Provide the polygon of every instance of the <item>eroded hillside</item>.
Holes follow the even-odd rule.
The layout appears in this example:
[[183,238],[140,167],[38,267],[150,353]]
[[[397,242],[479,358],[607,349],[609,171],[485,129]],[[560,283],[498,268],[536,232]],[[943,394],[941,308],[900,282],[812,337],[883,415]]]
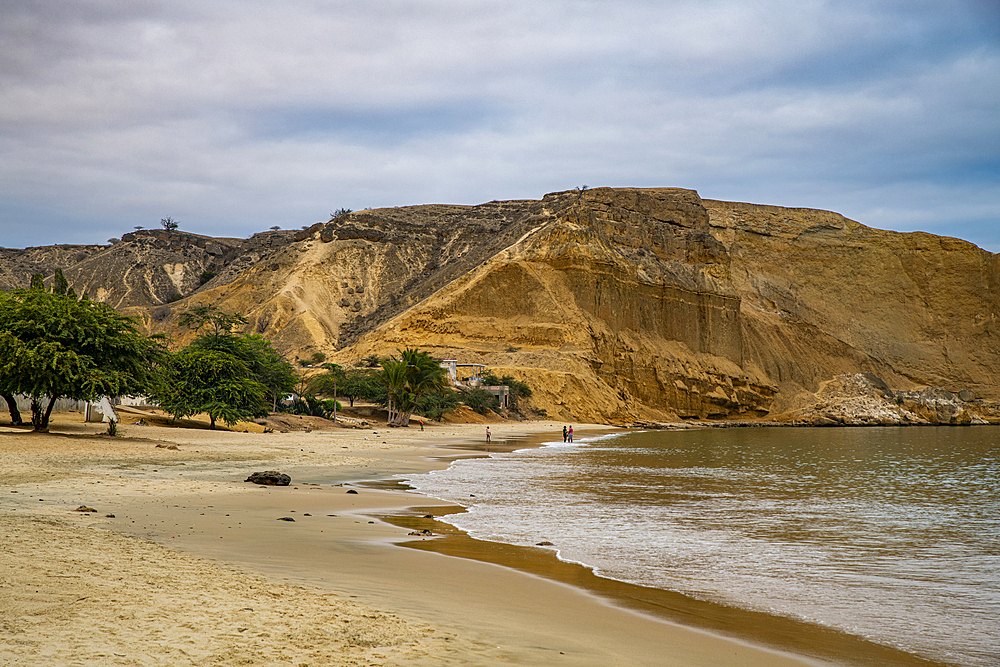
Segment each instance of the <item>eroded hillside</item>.
[[534,405],[561,419],[619,422],[689,418],[749,418],[802,413],[836,377],[871,372],[900,392],[931,386],[990,400],[1000,398],[993,369],[1000,358],[1000,335],[996,326],[1000,273],[997,256],[955,239],[877,231],[830,212],[700,200],[690,189],[597,189],[548,194],[541,200],[492,202],[476,206],[429,205],[362,211],[298,231],[265,232],[246,239],[216,239],[163,229],[127,234],[114,246],[60,246],[3,252],[0,268],[3,289],[24,284],[35,269],[49,274],[60,265],[76,291],[139,316],[148,330],[172,333],[180,343],[189,334],[176,328],[177,317],[191,306],[206,303],[247,315],[252,329],[266,335],[291,358],[322,352],[344,364],[411,344],[466,363],[483,363],[526,380],[535,390]]
[[898,233],[872,229],[837,214],[823,211],[707,201],[713,233],[726,247],[730,256],[732,281],[741,299],[749,361],[780,386],[777,410],[797,407],[801,400],[811,400],[820,383],[845,373],[872,372],[898,390],[933,385],[955,392],[969,389],[982,398],[999,399],[997,369],[1000,353],[1000,257],[964,241],[921,233]]

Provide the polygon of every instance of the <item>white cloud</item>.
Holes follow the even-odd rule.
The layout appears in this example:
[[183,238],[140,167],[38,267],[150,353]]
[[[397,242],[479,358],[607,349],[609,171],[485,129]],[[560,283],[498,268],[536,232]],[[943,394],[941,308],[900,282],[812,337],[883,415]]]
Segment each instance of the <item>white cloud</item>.
[[172,214],[208,233],[243,235],[276,224],[295,227],[317,220],[334,208],[535,197],[577,185],[675,185],[699,189],[705,196],[818,207],[831,206],[867,224],[933,226],[946,218],[956,235],[974,234],[982,245],[1000,244],[1000,234],[980,222],[1000,213],[995,197],[1000,143],[1000,51],[977,4],[868,1],[517,2],[440,0],[419,2],[94,2],[26,2],[0,9],[0,202],[0,246],[52,242],[54,220],[68,240],[102,240],[117,230]]

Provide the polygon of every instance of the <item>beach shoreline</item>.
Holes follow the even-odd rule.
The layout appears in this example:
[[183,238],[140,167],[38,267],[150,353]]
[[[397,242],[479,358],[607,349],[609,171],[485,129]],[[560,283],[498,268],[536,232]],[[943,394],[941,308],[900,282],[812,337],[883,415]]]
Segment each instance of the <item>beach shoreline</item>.
[[[71,415],[55,422],[52,434],[33,434],[0,426],[3,513],[8,550],[4,551],[1,658],[8,664],[239,664],[240,658],[266,662],[296,654],[297,664],[453,664],[790,665],[825,664],[819,660],[767,648],[619,607],[583,588],[497,564],[394,546],[411,538],[399,527],[375,517],[412,514],[414,508],[454,506],[408,491],[372,488],[363,483],[448,466],[448,457],[471,455],[456,445],[482,440],[482,425],[432,425],[425,430],[341,429],[308,433],[260,434],[125,425],[125,438],[102,438],[100,425],[74,424]],[[491,424],[495,439],[559,436],[559,423]],[[291,487],[262,487],[242,482],[251,470],[278,469],[293,476]],[[261,620],[259,597],[266,598],[269,617]],[[155,614],[157,633],[149,631],[149,614]],[[74,512],[81,504],[97,511]],[[191,628],[190,615],[203,620]]]

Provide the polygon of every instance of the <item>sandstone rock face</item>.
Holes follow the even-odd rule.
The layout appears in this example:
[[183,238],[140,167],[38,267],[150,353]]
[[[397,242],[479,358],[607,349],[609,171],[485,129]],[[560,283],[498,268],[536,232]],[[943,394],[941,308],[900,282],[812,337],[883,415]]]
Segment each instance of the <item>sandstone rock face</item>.
[[[26,285],[31,273],[61,268],[76,291],[140,317],[148,331],[170,333],[180,345],[192,335],[176,326],[179,315],[194,305],[209,304],[248,316],[250,330],[263,334],[292,359],[323,351],[332,362],[351,363],[370,354],[390,354],[409,344],[464,363],[481,363],[524,380],[535,390],[530,403],[554,418],[622,423],[762,417],[837,423],[968,423],[1000,417],[1000,387],[993,372],[1000,360],[1000,264],[997,256],[958,240],[874,230],[830,212],[703,200],[691,189],[596,189],[547,194],[542,200],[491,202],[477,206],[426,205],[356,212],[294,232],[265,232],[246,239],[214,239],[176,231],[150,230],[127,234],[115,246],[62,246],[0,251],[0,289]],[[204,271],[216,274],[202,285]]]
[[775,410],[796,408],[796,396],[809,396],[821,382],[841,374],[869,371],[901,389],[935,385],[956,392],[967,389],[986,399],[999,399],[996,369],[1000,354],[1000,258],[967,242],[920,233],[904,234],[871,229],[832,212],[712,201],[705,201],[714,235],[725,245],[730,255],[732,283],[740,296],[748,351],[747,363],[774,380],[780,389]]
[[730,279],[727,250],[709,233],[708,215],[695,192],[677,189],[621,190],[601,189],[547,196],[531,219],[532,226],[518,239],[423,302],[372,331],[344,353],[349,357],[388,352],[405,345],[419,345],[435,354],[485,363],[525,379],[535,390],[534,402],[554,417],[619,421],[766,414],[775,387],[765,376],[745,371],[740,301]]

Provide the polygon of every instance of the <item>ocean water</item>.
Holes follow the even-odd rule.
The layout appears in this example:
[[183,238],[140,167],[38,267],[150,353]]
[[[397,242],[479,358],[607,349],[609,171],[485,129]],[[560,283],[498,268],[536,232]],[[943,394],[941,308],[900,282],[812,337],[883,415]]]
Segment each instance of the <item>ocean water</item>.
[[553,542],[560,558],[590,566],[601,576],[682,593],[701,600],[789,617],[832,628],[940,662],[978,667],[1000,665],[1000,427],[974,427],[717,429],[623,433],[565,444],[561,441],[481,459],[462,459],[445,470],[409,477],[409,484],[423,493],[465,506],[467,511],[445,519],[477,538],[521,545]]

